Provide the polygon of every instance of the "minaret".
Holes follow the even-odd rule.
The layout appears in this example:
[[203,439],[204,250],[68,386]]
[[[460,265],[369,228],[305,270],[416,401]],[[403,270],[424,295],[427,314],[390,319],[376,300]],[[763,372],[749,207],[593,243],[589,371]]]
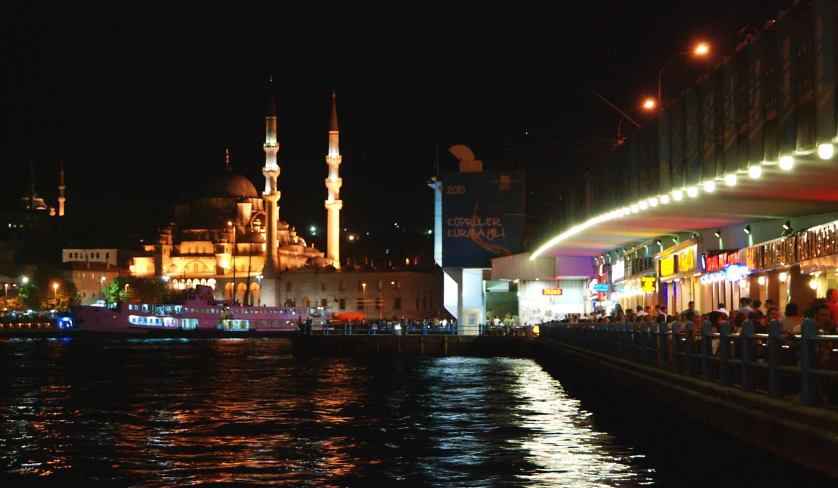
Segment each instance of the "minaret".
[[339,195],[339,191],[342,185],[342,180],[339,176],[339,166],[342,162],[342,158],[339,152],[339,134],[336,107],[335,93],[333,92],[329,134],[329,144],[326,162],[329,168],[329,174],[325,182],[328,193],[328,197],[324,204],[327,211],[327,247],[326,258],[336,268],[340,268],[339,244],[340,240],[340,211],[342,207],[342,202]]
[[279,147],[277,139],[275,103],[271,76],[269,80],[269,99],[266,120],[266,138],[263,146],[266,156],[265,165],[262,171],[265,178],[265,190],[263,194],[265,205],[267,225],[266,248],[266,260],[262,273],[264,277],[273,278],[278,268],[277,237],[278,207],[277,203],[280,198],[280,193],[277,189],[277,178],[280,172],[277,162],[277,154]]
[[61,160],[60,167],[60,182],[58,187],[59,191],[58,204],[59,202],[58,216],[65,216],[65,203],[66,199],[64,195],[65,185],[65,177],[63,160]]

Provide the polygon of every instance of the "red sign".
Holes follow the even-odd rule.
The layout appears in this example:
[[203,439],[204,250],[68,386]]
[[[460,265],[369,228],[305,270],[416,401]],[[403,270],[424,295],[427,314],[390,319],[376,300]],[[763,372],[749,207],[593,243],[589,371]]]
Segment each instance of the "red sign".
[[709,272],[723,269],[730,265],[739,265],[739,252],[734,252],[724,253],[714,256],[707,256],[705,266],[705,270]]

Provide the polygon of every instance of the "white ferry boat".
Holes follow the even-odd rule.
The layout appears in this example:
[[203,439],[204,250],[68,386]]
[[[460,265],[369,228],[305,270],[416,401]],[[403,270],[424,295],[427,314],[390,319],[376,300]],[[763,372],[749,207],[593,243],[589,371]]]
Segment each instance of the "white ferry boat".
[[91,332],[121,334],[151,334],[187,332],[206,332],[210,335],[235,335],[239,333],[265,333],[269,334],[284,333],[289,334],[300,330],[303,324],[307,324],[312,328],[322,328],[328,319],[323,308],[313,308],[286,306],[273,307],[261,306],[237,306],[225,301],[215,300],[213,290],[205,285],[186,291],[185,300],[180,304],[119,303],[112,307],[90,306],[79,305],[72,308],[82,332]]

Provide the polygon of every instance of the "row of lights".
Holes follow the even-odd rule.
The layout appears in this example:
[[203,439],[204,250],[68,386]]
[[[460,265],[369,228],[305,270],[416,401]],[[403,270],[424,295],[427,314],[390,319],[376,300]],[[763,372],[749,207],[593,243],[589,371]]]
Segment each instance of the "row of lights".
[[[530,260],[534,260],[550,247],[572,236],[600,223],[638,213],[651,207],[655,207],[659,204],[668,205],[672,200],[681,201],[684,197],[684,193],[691,198],[696,198],[700,192],[696,185],[682,189],[677,189],[671,192],[671,195],[665,194],[658,197],[652,197],[593,218],[582,224],[575,226],[549,241],[543,245],[531,255]],[[818,154],[821,159],[831,159],[834,153],[834,148],[832,144],[820,144],[817,149]],[[790,171],[794,165],[794,158],[790,156],[781,156],[779,160],[779,168],[785,171]],[[749,176],[754,179],[758,179],[762,172],[761,166],[757,165],[748,168]],[[708,193],[715,192],[715,180],[708,180],[703,183],[703,189]],[[735,186],[737,178],[735,174],[725,175],[725,181],[728,186]],[[750,229],[748,225],[746,233],[749,233]],[[764,161],[763,164],[771,164]]]

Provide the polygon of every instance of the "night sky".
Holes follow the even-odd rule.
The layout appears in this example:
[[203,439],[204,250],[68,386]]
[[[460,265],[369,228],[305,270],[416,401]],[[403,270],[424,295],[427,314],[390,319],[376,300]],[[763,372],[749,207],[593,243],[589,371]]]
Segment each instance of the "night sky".
[[711,59],[684,57],[672,63],[664,76],[664,98],[674,98],[734,50],[740,22],[760,28],[792,0],[676,1],[589,1],[569,2],[391,2],[378,9],[349,2],[25,2],[7,11],[1,35],[5,67],[1,89],[3,189],[7,193],[28,178],[28,160],[35,159],[38,191],[55,204],[59,159],[67,166],[67,210],[155,227],[170,221],[174,203],[199,188],[206,175],[223,168],[225,148],[230,149],[232,167],[262,189],[264,122],[269,74],[273,74],[278,114],[280,217],[299,228],[325,225],[325,160],[331,91],[336,90],[341,133],[343,225],[358,233],[399,224],[404,229],[432,228],[432,191],[424,184],[435,172],[437,149],[441,172],[457,170],[457,160],[446,151],[453,144],[466,144],[484,163],[484,170],[525,170],[528,175],[528,211],[533,225],[545,225],[558,201],[591,163],[595,148],[614,136],[620,116],[588,90],[590,86],[627,111],[657,91],[658,70],[671,55],[704,40],[714,46]]

